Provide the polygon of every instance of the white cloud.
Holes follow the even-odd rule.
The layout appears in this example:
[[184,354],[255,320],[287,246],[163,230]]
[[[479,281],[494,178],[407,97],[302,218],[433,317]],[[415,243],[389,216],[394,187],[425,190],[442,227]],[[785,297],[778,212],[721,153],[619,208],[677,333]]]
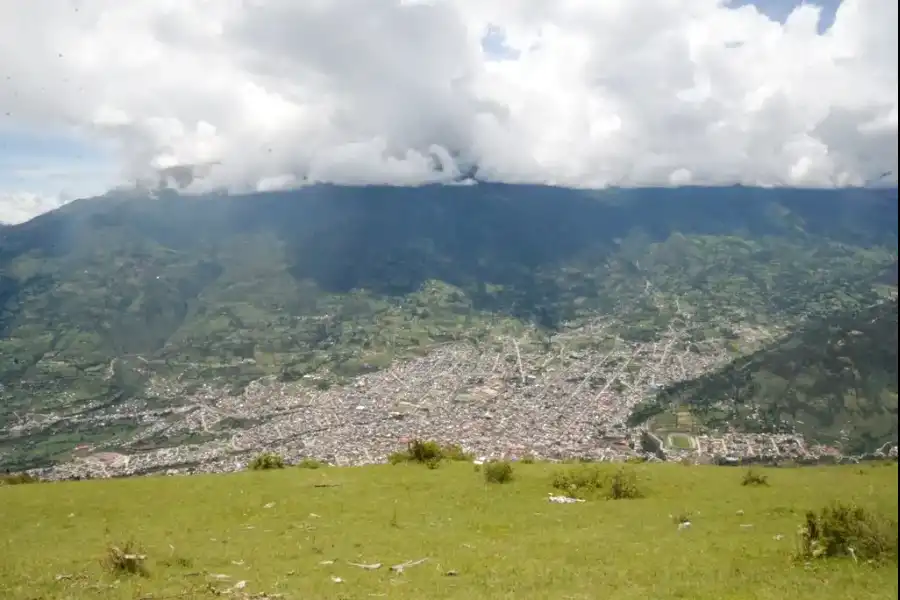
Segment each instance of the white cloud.
[[64,199],[53,195],[42,195],[24,192],[0,194],[0,224],[15,224],[24,222],[35,216],[59,207],[64,203]]
[[[844,0],[829,31],[817,34],[819,10],[809,3],[796,9],[784,23],[772,21],[750,6],[730,8],[724,0],[321,0],[34,0],[0,2],[0,116],[23,126],[52,126],[115,144],[124,178],[145,178],[162,169],[181,174],[194,192],[222,186],[237,190],[282,188],[308,181],[409,184],[445,180],[477,163],[481,178],[581,186],[742,182],[748,184],[857,185],[897,170],[897,0]],[[484,51],[480,42],[488,32],[506,48],[502,61]]]

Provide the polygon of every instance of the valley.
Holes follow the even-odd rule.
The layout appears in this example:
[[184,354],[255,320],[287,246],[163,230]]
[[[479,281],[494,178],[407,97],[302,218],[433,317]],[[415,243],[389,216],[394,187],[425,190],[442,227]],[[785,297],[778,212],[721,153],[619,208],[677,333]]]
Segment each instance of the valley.
[[[698,452],[704,435],[794,436],[797,459],[815,460],[833,447],[858,457],[897,445],[896,367],[867,357],[891,347],[885,318],[896,320],[896,289],[882,280],[896,259],[896,201],[887,190],[828,192],[726,188],[584,192],[527,186],[481,185],[467,188],[327,188],[243,197],[180,198],[171,194],[152,199],[112,196],[82,201],[5,232],[0,240],[0,327],[0,466],[35,470],[47,478],[238,470],[261,451],[340,464],[378,463],[413,437],[461,444],[476,455],[596,460],[657,459],[662,455],[646,435],[659,436],[670,460],[723,460],[736,452]],[[776,367],[766,357],[798,352],[792,374],[778,373],[781,382],[829,381],[835,359],[798,351],[790,340],[802,330],[821,349],[855,329],[871,330],[845,359],[862,366],[863,387],[835,374],[833,407],[823,412],[818,391],[790,397],[727,375],[743,364],[764,378]]]

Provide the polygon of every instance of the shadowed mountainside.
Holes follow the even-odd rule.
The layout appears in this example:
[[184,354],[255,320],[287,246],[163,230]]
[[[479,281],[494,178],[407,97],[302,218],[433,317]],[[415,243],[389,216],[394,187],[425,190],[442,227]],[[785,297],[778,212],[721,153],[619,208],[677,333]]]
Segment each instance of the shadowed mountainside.
[[[238,260],[258,266],[277,264],[293,285],[313,284],[323,292],[341,294],[360,289],[382,296],[399,296],[419,290],[425,281],[436,280],[464,289],[477,309],[505,311],[520,317],[547,316],[568,293],[553,272],[567,265],[631,252],[636,260],[647,246],[668,240],[674,232],[688,236],[731,235],[753,240],[770,236],[799,240],[821,240],[861,247],[896,245],[897,194],[891,190],[856,190],[829,192],[806,190],[766,190],[743,187],[616,190],[589,193],[540,186],[479,185],[470,187],[430,186],[418,188],[353,188],[322,186],[300,191],[231,197],[184,198],[171,193],[138,202],[124,194],[80,201],[4,232],[0,245],[2,331],[8,331],[19,318],[23,300],[55,288],[77,268],[106,269],[133,259],[138,284],[150,284],[175,262],[180,266],[171,290],[146,299],[147,304],[158,304],[139,326],[155,329],[158,334],[131,344],[113,339],[110,345],[123,351],[148,352],[161,348],[164,339],[187,314],[187,304]],[[499,295],[485,290],[487,284],[505,288]],[[34,261],[45,261],[60,269],[40,268]],[[115,327],[100,335],[116,337]],[[753,259],[766,260],[766,251]]]

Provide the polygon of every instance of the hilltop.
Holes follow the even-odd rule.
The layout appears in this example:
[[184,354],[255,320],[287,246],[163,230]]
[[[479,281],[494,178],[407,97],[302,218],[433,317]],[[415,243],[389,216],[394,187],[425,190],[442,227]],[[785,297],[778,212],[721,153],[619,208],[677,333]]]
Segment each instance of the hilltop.
[[[77,201],[0,234],[0,464],[12,468],[46,466],[79,452],[164,453],[148,467],[242,462],[249,454],[269,445],[296,457],[316,452],[335,463],[377,460],[407,434],[469,439],[479,451],[504,453],[530,439],[560,442],[546,453],[607,453],[597,444],[598,432],[614,430],[623,444],[631,433],[620,431],[632,409],[660,388],[711,373],[778,340],[802,322],[877,304],[892,294],[883,274],[897,262],[897,190],[815,190],[731,188],[568,190],[546,187],[479,184],[409,188],[315,186],[292,192],[184,197],[169,191],[151,196],[123,192]],[[363,434],[374,446],[347,455],[340,440]]]

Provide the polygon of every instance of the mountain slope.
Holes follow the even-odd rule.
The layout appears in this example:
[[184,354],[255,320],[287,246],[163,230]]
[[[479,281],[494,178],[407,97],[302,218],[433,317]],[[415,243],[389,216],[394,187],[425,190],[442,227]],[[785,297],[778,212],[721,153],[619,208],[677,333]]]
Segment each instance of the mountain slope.
[[720,371],[671,386],[633,417],[634,423],[658,411],[680,406],[687,408],[706,425],[714,428],[733,427],[739,430],[769,432],[797,430],[812,438],[835,443],[854,453],[871,452],[887,442],[897,443],[898,419],[898,306],[895,298],[865,309],[842,312],[824,319],[814,319],[772,345],[735,361]]
[[897,190],[766,190],[741,187],[575,191],[540,186],[477,185],[407,188],[319,186],[291,192],[188,198],[169,192],[153,198],[121,193],[79,201],[0,233],[0,428],[22,422],[24,413],[42,413],[48,421],[26,443],[20,431],[16,448],[44,444],[47,457],[80,441],[101,441],[142,427],[139,420],[117,416],[97,420],[107,425],[75,430],[57,418],[109,412],[119,405],[166,406],[206,385],[240,390],[261,376],[334,385],[453,340],[488,341],[509,333],[532,335],[551,347],[553,332],[601,315],[610,320],[610,335],[651,344],[688,314],[697,340],[730,337],[740,347],[742,331],[777,332],[811,315],[870,305],[882,294],[879,278],[897,259]]

